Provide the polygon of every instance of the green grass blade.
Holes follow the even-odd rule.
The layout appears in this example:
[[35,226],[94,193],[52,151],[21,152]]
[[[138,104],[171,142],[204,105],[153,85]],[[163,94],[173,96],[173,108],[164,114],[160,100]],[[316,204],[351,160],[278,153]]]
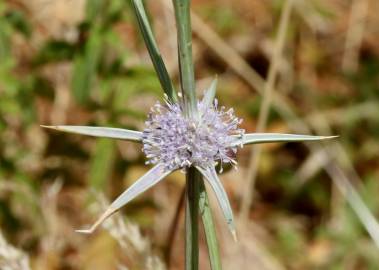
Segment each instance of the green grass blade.
[[96,79],[97,74],[96,73],[97,69],[100,59],[101,53],[103,49],[102,42],[102,37],[99,29],[95,28],[89,36],[89,40],[87,41],[83,55],[78,55],[74,62],[74,69],[72,73],[73,74],[71,84],[72,82],[72,87],[73,95],[78,103],[84,104],[89,101],[90,96],[90,92],[93,84]]
[[313,141],[317,141],[331,139],[339,137],[337,136],[321,136],[303,135],[291,134],[269,133],[251,133],[243,135],[243,138],[239,138],[236,136],[237,139],[234,145],[237,145],[242,143],[243,145],[254,144],[266,143],[283,142],[296,142]]
[[102,127],[80,126],[60,125],[58,126],[42,126],[42,127],[56,130],[64,132],[73,133],[97,137],[109,138],[126,140],[131,141],[142,142],[142,132],[124,129],[118,128]]
[[101,138],[96,141],[96,145],[93,153],[91,156],[91,161],[89,173],[89,180],[90,186],[97,190],[105,190],[107,181],[110,178],[116,154],[116,145],[114,140],[110,140],[103,138]]
[[142,0],[132,0],[132,2],[135,12],[140,29],[144,40],[149,53],[153,64],[158,76],[159,80],[164,91],[167,95],[169,99],[174,102],[177,101],[177,94],[175,90],[163,60],[154,36],[144,8]]
[[231,206],[225,190],[219,178],[218,177],[214,167],[209,166],[209,167],[204,168],[197,166],[196,168],[198,169],[211,186],[215,193],[217,199],[219,203],[220,207],[227,222],[230,231],[235,241],[237,240],[233,214]]
[[203,181],[200,181],[199,189],[200,193],[199,204],[199,211],[201,216],[207,243],[210,263],[212,270],[220,270],[222,269],[217,237],[211,209],[206,189]]

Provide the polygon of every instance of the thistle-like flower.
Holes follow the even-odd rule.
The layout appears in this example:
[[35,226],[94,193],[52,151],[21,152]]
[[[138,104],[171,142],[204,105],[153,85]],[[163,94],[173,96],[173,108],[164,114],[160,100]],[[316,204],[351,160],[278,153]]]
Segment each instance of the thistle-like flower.
[[184,169],[193,166],[202,166],[205,164],[213,165],[217,162],[236,164],[235,157],[237,150],[237,143],[244,134],[244,130],[237,127],[243,121],[234,116],[233,109],[226,111],[224,107],[218,108],[216,98],[212,104],[207,104],[204,100],[198,103],[199,116],[195,119],[185,117],[179,104],[171,104],[167,101],[165,105],[158,103],[154,105],[146,122],[146,126],[142,136],[143,150],[149,160],[145,163],[158,164],[162,164],[166,170]]
[[114,128],[78,126],[43,126],[61,131],[76,133],[93,136],[121,139],[140,142],[147,159],[147,163],[155,166],[118,197],[89,229],[77,231],[83,233],[92,233],[104,220],[140,194],[157,183],[172,172],[179,169],[185,172],[188,167],[196,167],[210,185],[214,191],[230,230],[235,238],[235,229],[232,211],[228,198],[215,169],[218,163],[222,169],[223,163],[229,163],[236,167],[237,163],[235,159],[238,147],[249,144],[276,142],[303,141],[311,141],[327,139],[333,137],[270,133],[254,133],[246,134],[238,125],[243,121],[234,115],[233,109],[226,110],[224,106],[219,107],[215,96],[217,82],[215,79],[205,94],[202,100],[197,103],[198,114],[194,117],[185,116],[182,102],[174,103],[168,100],[163,104],[157,103],[153,106],[146,122],[146,127],[143,132]]

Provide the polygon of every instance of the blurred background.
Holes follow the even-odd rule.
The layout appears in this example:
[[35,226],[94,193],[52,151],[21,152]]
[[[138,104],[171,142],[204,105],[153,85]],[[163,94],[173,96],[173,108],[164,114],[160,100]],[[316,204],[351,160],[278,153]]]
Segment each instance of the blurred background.
[[[92,223],[108,202],[113,199],[147,170],[140,145],[127,142],[93,138],[44,130],[39,125],[56,125],[63,124],[124,127],[141,130],[150,106],[162,98],[162,92],[142,39],[129,0],[6,0],[0,2],[0,269],[155,269],[183,269],[184,212],[178,207],[184,184],[184,174],[175,173],[133,201],[92,235],[80,235],[73,231]],[[291,14],[289,24],[284,26],[285,35],[283,55],[276,55],[278,66],[266,132],[336,134],[341,136],[336,142],[307,145],[296,143],[264,145],[260,150],[257,174],[251,189],[247,185],[254,154],[250,146],[238,151],[239,171],[226,169],[221,178],[230,198],[238,224],[239,243],[233,243],[211,191],[209,192],[214,211],[224,269],[379,269],[378,246],[379,232],[366,208],[379,217],[379,63],[379,1],[373,0],[295,0],[289,10]],[[281,0],[193,0],[194,56],[199,97],[217,73],[219,79],[218,96],[221,104],[235,109],[238,116],[244,118],[243,127],[248,133],[256,130],[265,82],[270,66],[285,1]],[[145,2],[164,59],[171,75],[178,82],[175,21],[167,0]],[[209,269],[206,244],[201,233],[200,269]]]

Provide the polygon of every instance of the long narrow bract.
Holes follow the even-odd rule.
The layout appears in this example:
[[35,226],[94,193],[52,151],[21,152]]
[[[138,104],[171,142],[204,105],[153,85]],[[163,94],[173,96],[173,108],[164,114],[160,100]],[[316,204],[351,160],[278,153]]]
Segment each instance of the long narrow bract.
[[161,180],[173,171],[167,171],[160,163],[150,170],[125,191],[114,201],[112,203],[94,224],[88,229],[81,230],[77,230],[77,232],[82,233],[90,234],[107,218],[111,215],[129,202],[136,197],[148,189],[153,186]]
[[264,143],[285,142],[296,142],[313,141],[317,141],[331,139],[339,137],[337,136],[322,136],[304,135],[292,134],[270,133],[248,133],[250,134],[245,134],[242,138],[238,136],[235,136],[236,140],[233,144],[233,146],[238,145],[244,145]]
[[202,102],[203,102],[204,106],[209,107],[211,106],[214,101],[216,95],[217,81],[218,83],[217,76],[212,82],[210,86],[206,91],[204,94]]
[[199,166],[195,167],[201,172],[205,179],[211,186],[215,193],[217,199],[219,203],[224,216],[235,241],[237,241],[236,232],[233,214],[231,206],[229,202],[228,197],[224,188],[218,176],[214,167],[215,166],[210,166],[203,168]]
[[142,141],[142,132],[137,131],[118,128],[103,127],[81,126],[64,125],[52,126],[42,126],[42,127],[56,130],[65,132],[91,136],[118,139],[140,142]]

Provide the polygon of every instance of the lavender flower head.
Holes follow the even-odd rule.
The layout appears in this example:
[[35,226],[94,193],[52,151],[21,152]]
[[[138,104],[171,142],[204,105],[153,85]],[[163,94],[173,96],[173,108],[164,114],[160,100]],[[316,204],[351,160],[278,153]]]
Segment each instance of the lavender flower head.
[[234,143],[243,136],[244,130],[238,127],[242,120],[236,117],[233,109],[226,110],[224,106],[218,107],[217,98],[210,105],[204,99],[198,103],[199,116],[195,119],[186,117],[179,103],[173,104],[167,101],[164,105],[158,102],[153,106],[146,122],[146,127],[143,132],[142,138],[143,150],[148,159],[147,164],[163,164],[166,170],[170,171],[181,168],[183,169],[193,166],[206,166],[213,165],[217,162],[225,163],[236,164],[235,158],[238,145]]

